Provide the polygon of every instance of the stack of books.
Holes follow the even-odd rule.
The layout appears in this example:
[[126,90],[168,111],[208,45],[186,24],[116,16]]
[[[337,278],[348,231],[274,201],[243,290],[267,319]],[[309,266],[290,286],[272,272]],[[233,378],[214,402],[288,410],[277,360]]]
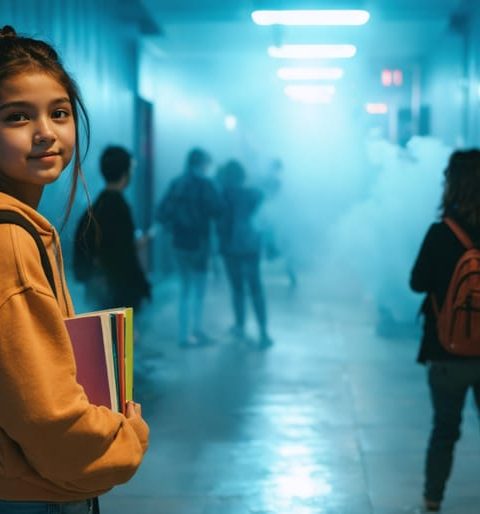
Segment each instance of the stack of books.
[[64,320],[70,336],[77,367],[77,381],[83,386],[90,403],[101,406],[105,406],[115,411],[125,414],[127,401],[133,401],[133,308],[120,308],[83,314]]

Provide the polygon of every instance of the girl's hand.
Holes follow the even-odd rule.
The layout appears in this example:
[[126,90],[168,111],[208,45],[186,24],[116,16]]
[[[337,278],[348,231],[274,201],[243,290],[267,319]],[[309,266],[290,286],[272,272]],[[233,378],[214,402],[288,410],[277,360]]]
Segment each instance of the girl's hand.
[[126,417],[129,418],[141,417],[142,413],[141,404],[133,402],[134,401],[129,401],[128,403],[127,401]]

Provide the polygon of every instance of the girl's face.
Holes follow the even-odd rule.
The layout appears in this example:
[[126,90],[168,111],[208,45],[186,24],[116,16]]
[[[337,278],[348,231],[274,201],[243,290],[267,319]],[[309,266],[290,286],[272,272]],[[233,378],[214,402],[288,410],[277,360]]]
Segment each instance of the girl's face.
[[0,85],[0,182],[11,186],[16,190],[20,187],[42,189],[44,185],[55,181],[71,160],[75,145],[75,125],[70,100],[64,87],[51,76],[41,72],[25,72],[3,81]]

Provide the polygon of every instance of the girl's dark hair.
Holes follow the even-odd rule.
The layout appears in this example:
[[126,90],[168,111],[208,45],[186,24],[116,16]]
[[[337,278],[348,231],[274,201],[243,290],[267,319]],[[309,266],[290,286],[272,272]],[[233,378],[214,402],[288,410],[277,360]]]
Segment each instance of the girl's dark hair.
[[480,229],[480,150],[475,149],[464,151],[455,151],[451,156],[447,167],[444,173],[445,179],[443,196],[441,206],[442,216],[456,215],[474,229]]
[[88,196],[85,179],[81,167],[82,158],[80,150],[79,118],[84,123],[86,142],[86,150],[88,150],[90,139],[90,127],[87,112],[79,93],[78,87],[75,82],[66,71],[56,51],[44,41],[18,35],[13,27],[7,25],[0,29],[0,84],[7,79],[26,72],[39,72],[48,74],[65,88],[72,106],[72,114],[74,119],[76,137],[72,181],[66,211],[63,222],[62,228],[67,221],[72,209],[79,178],[82,183]]

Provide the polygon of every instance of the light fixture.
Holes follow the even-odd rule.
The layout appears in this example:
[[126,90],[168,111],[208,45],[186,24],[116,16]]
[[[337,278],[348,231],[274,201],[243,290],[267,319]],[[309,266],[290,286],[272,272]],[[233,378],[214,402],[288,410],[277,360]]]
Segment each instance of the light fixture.
[[344,74],[343,69],[339,68],[315,67],[308,68],[294,67],[284,67],[277,70],[277,76],[283,80],[338,80],[342,78]]
[[235,130],[237,126],[237,118],[233,115],[226,115],[224,119],[225,129],[231,132]]
[[366,112],[370,114],[379,115],[387,114],[388,112],[388,105],[385,103],[366,103],[365,108]]
[[349,44],[300,44],[298,45],[292,45],[272,46],[268,48],[268,54],[273,58],[296,59],[325,59],[348,58],[354,57],[356,53],[356,46]]
[[332,85],[289,85],[284,88],[284,94],[293,100],[309,104],[330,103],[335,93],[335,87]]
[[258,25],[266,26],[271,25],[295,25],[299,26],[306,25],[316,26],[331,25],[363,25],[367,23],[370,17],[369,12],[364,10],[258,10],[252,12],[251,16],[253,21]]

